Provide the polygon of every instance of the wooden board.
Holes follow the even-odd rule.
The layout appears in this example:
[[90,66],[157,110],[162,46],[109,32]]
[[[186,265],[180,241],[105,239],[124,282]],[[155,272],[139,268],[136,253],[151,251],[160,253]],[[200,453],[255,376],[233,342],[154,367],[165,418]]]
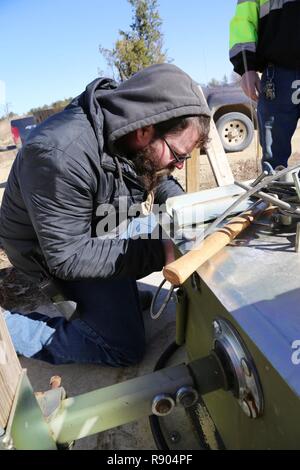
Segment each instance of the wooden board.
[[11,340],[3,315],[3,311],[0,306],[0,427],[5,429],[9,416],[11,408],[22,370],[21,366]]
[[225,152],[217,129],[213,120],[211,120],[210,135],[210,143],[208,144],[206,153],[208,158],[214,175],[218,186],[222,186],[229,185],[234,183],[234,179],[227,157]]
[[200,188],[200,158],[201,158],[200,154],[199,149],[195,149],[192,153],[192,158],[186,162],[186,190],[189,194],[190,193],[198,192]]
[[[218,186],[222,186],[229,185],[234,183],[234,178],[225,152],[218,132],[212,118],[210,125],[210,141],[207,147],[206,153]],[[200,185],[200,167],[201,155],[199,159],[199,151],[194,151],[192,159],[187,161],[186,178],[186,184],[187,192],[195,192],[199,191]],[[206,99],[200,86],[199,91],[204,101],[207,100]]]

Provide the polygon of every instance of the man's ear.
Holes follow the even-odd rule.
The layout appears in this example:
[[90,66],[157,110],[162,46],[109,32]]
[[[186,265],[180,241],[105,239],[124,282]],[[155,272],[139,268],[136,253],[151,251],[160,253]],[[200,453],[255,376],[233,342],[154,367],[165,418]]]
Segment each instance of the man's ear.
[[151,126],[147,126],[136,130],[135,133],[135,139],[137,147],[141,149],[148,145],[153,139],[155,134],[154,126],[152,124]]

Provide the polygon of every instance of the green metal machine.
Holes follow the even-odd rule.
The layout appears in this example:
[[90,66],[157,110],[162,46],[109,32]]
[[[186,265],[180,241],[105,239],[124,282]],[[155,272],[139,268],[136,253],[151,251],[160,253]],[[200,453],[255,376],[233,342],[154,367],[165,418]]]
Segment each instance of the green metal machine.
[[[274,213],[263,218],[200,267],[174,294],[177,301],[177,317],[176,344],[166,351],[152,374],[78,396],[66,398],[63,388],[57,387],[35,396],[25,373],[21,378],[8,425],[0,438],[0,447],[8,449],[50,449],[65,448],[73,441],[138,419],[144,416],[151,416],[151,425],[158,448],[180,450],[203,449],[300,449],[300,256],[295,247],[296,227],[291,214],[275,212],[276,217],[291,218],[290,224],[274,225]],[[223,210],[224,198],[229,198],[229,206],[235,195],[231,187],[201,194],[202,207],[210,207],[210,216],[204,218],[211,220],[211,206],[215,211],[219,201]],[[173,235],[179,257],[191,250],[196,242]],[[187,208],[195,204],[195,195],[183,196]],[[182,211],[182,200],[176,201]],[[172,216],[177,212],[172,205]],[[213,193],[214,205],[210,204]]]

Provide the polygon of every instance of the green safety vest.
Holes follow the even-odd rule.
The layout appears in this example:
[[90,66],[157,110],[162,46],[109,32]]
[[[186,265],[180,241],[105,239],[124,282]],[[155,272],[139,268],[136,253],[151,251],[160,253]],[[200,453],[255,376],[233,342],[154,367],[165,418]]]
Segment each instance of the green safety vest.
[[[267,40],[272,43],[272,37],[269,35],[272,30],[273,18],[277,16],[283,8],[292,14],[285,14],[284,36],[289,36],[293,35],[293,46],[299,48],[299,31],[291,30],[293,22],[299,21],[300,7],[300,0],[238,0],[234,17],[231,21],[230,26],[230,59],[235,66],[235,70],[239,73],[244,72],[242,65],[241,53],[244,55],[244,63],[246,58],[249,71],[255,69],[255,56],[257,49],[259,31],[261,35],[265,32],[266,23],[268,25]],[[258,55],[263,56],[265,49],[264,43]],[[277,34],[275,21],[273,31],[274,36]],[[285,43],[288,39],[284,37],[279,39]],[[291,49],[287,43],[287,48]],[[290,29],[287,28],[290,23]],[[284,57],[282,59],[284,65]],[[299,55],[296,50],[296,55]]]

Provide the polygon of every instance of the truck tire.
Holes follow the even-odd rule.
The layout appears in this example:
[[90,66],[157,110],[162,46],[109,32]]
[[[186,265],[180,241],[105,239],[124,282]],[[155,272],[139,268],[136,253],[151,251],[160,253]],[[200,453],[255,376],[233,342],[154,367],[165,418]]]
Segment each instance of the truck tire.
[[225,152],[235,152],[242,151],[248,147],[251,143],[253,139],[254,135],[254,126],[251,120],[245,114],[236,112],[232,112],[224,115],[219,118],[216,123],[216,126],[222,142]]

